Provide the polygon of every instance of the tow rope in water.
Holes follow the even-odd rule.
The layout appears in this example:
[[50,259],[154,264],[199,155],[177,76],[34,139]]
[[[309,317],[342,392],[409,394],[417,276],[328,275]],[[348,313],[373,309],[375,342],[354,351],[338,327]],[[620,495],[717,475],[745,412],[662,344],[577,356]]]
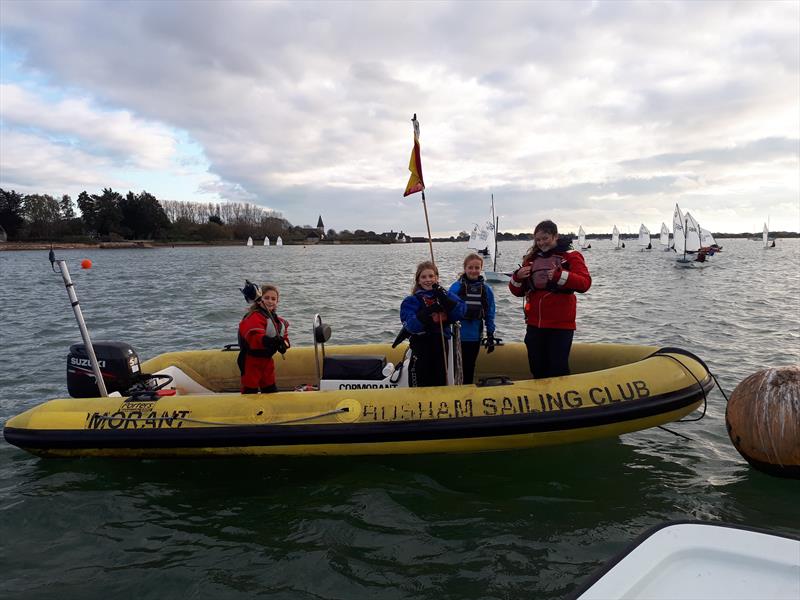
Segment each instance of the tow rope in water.
[[[680,419],[675,423],[686,423],[699,421],[706,416],[708,402],[707,395],[700,381],[695,375],[681,360],[670,354],[665,354],[670,350],[666,349],[661,349],[650,356],[661,356],[672,359],[683,367],[696,381],[703,395],[703,405],[702,412],[699,417],[688,419]],[[702,364],[727,402],[728,398],[718,380],[705,363],[699,357],[692,355],[693,358]],[[668,428],[659,424],[658,428],[677,436],[692,441],[689,437]]]
[[287,420],[268,423],[231,423],[210,421],[185,417],[144,417],[136,418],[99,415],[95,417],[97,420],[104,421],[136,422],[143,421],[151,421],[159,419],[172,421],[174,420],[191,423],[216,426],[237,427],[241,427],[257,425],[281,425],[302,422],[316,419],[328,416],[349,412],[349,408],[344,407],[314,415]]

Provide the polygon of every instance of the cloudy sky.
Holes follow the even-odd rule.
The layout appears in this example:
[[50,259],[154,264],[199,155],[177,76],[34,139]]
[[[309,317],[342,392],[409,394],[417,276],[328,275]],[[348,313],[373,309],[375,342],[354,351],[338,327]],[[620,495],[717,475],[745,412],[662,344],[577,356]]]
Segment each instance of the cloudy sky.
[[691,212],[703,227],[719,232],[754,231],[769,219],[771,230],[800,230],[800,2],[443,2],[133,2],[0,0],[0,187],[24,193],[76,194],[110,187],[121,192],[146,190],[163,200],[246,201],[279,211],[295,225],[315,224],[320,213],[328,228],[425,233],[420,194],[402,198],[413,137],[410,117],[418,113],[428,209],[434,234],[454,234],[486,218],[493,192],[503,231],[531,231],[537,221],[552,217],[565,232],[582,224],[588,232],[637,231],[642,221],[654,231],[671,218],[674,203]]

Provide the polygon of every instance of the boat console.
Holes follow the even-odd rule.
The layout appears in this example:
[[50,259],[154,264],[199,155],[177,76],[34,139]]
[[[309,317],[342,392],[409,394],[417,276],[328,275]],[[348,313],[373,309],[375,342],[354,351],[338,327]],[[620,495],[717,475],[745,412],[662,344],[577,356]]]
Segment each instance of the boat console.
[[[397,367],[386,359],[385,355],[351,355],[343,354],[325,355],[325,343],[330,339],[331,328],[322,321],[318,313],[314,318],[313,334],[314,338],[314,346],[320,390],[377,389],[408,387],[408,365],[410,361],[410,351],[406,352],[401,363]],[[321,373],[319,367],[321,354],[322,366]]]

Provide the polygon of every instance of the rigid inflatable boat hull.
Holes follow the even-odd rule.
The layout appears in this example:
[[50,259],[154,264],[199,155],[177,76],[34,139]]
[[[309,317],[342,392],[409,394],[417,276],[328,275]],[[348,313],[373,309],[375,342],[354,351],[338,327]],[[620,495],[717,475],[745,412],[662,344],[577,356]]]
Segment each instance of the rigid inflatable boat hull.
[[[600,365],[602,369],[542,380],[521,379],[490,386],[469,385],[428,388],[351,389],[317,392],[281,392],[276,394],[243,396],[236,393],[168,396],[147,401],[118,398],[68,399],[52,400],[7,421],[4,434],[8,442],[43,456],[89,456],[142,457],[232,455],[336,455],[498,451],[577,442],[603,437],[611,437],[677,420],[698,408],[714,383],[701,360],[679,350],[656,355],[657,347],[576,344],[573,369],[579,371]],[[201,378],[202,385],[213,390],[237,380],[228,362],[235,361],[235,353],[214,351],[163,354],[142,366],[149,373],[170,363]],[[512,344],[479,361],[478,377],[494,373],[519,377],[528,370],[524,344]],[[292,349],[293,363],[277,361],[279,385],[296,384],[308,375],[309,348]],[[399,362],[403,355],[381,345],[329,348],[328,353],[373,354],[382,351]]]

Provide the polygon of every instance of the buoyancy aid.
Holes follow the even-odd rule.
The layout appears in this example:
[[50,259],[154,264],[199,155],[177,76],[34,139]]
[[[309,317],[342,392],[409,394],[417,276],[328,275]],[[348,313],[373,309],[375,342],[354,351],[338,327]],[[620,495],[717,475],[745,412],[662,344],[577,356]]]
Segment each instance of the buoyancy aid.
[[[283,338],[288,348],[289,345],[285,338],[288,330],[288,322],[281,318],[275,313],[268,313],[259,307],[256,312],[260,313],[265,319],[265,327],[264,336],[268,338]],[[244,354],[257,357],[270,357],[276,352],[274,350],[250,348],[245,338],[239,330],[237,336],[240,349],[240,355],[243,359]],[[253,314],[249,313],[241,320],[243,321]]]
[[562,267],[562,256],[551,254],[547,256],[536,255],[531,263],[532,267],[531,272],[531,283],[533,288],[539,290],[547,289],[550,282],[547,272]]
[[458,294],[465,302],[467,307],[464,320],[476,320],[483,319],[488,311],[488,302],[484,286],[484,279],[480,275],[477,280],[470,280],[463,274],[460,280],[460,287]]
[[447,324],[449,319],[447,313],[435,297],[426,295],[418,295],[425,307],[438,307],[438,310],[432,313],[431,317],[434,324],[442,323],[443,324]]

